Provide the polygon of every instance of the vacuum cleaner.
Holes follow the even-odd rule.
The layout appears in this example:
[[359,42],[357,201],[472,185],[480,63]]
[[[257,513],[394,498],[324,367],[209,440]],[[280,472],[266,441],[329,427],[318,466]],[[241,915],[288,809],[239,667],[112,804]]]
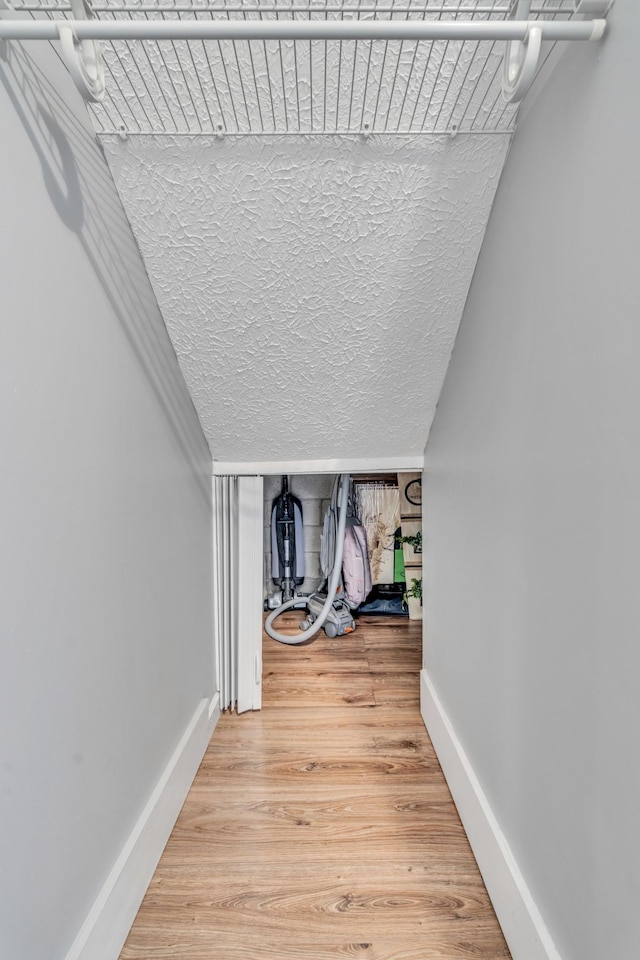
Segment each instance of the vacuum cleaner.
[[288,476],[284,476],[282,492],[274,502],[271,517],[272,581],[281,588],[280,598],[276,605],[283,601],[289,601],[294,597],[295,589],[303,583],[305,574],[304,565],[304,535],[302,507],[300,501],[289,492]]
[[[308,642],[323,628],[327,636],[332,638],[353,632],[355,625],[351,610],[347,603],[336,595],[339,591],[350,488],[350,476],[346,473],[340,477],[339,499],[340,507],[335,538],[335,549],[333,565],[327,588],[327,594],[315,593],[304,600],[307,608],[306,618],[300,624],[302,632],[297,635],[291,636],[280,633],[273,626],[275,620],[285,611],[301,604],[302,598],[294,596],[288,598],[268,616],[265,625],[266,632],[273,639],[289,645],[296,645]],[[278,553],[278,571],[283,569],[295,574],[295,565],[283,563]],[[287,508],[289,533],[295,529],[295,514],[291,520],[289,507]],[[272,517],[272,549],[274,544],[273,519],[278,501],[275,502]],[[283,597],[285,588],[284,581],[288,584],[292,578],[290,574],[282,580]],[[300,549],[298,542],[294,547],[294,558]],[[291,545],[288,545],[286,557],[291,558]],[[281,530],[285,533],[285,523],[283,515]],[[286,489],[283,484],[283,496]]]

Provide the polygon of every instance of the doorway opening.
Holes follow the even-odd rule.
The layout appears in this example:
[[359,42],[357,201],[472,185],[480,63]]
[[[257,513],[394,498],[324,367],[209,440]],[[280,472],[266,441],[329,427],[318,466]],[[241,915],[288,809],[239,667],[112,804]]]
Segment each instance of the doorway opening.
[[[348,612],[351,629],[333,633],[345,656],[358,645],[354,639],[363,625],[397,637],[411,628],[418,641],[418,660],[415,671],[416,681],[421,667],[422,521],[422,463],[398,463],[395,470],[365,462],[316,461],[305,463],[228,465],[236,469],[213,472],[214,639],[216,678],[221,710],[243,712],[262,708],[263,651],[279,644],[263,635],[265,617],[270,605],[278,605],[272,567],[272,503],[282,490],[285,469],[291,494],[300,502],[300,532],[304,571],[297,571],[295,587],[300,594],[300,607],[276,621],[297,637],[302,619],[307,619],[312,605],[304,598],[321,587],[323,576],[320,561],[322,527],[336,477],[349,471],[354,508],[365,534],[372,575],[369,589]],[[319,642],[315,638],[303,654],[308,659]],[[302,649],[293,646],[293,652],[302,662]]]
[[[388,667],[392,665],[395,678],[403,677],[400,688],[390,694],[395,698],[419,698],[419,673],[422,663],[422,472],[400,471],[352,472],[351,509],[366,533],[366,544],[371,573],[370,590],[352,612],[356,629],[335,637],[335,628],[321,629],[309,643],[289,647],[262,633],[262,706],[304,701],[305,706],[348,703],[374,706],[389,690]],[[322,563],[322,540],[337,473],[303,473],[290,475],[272,474],[263,477],[263,618],[283,601],[278,564],[275,507],[285,485],[301,514],[302,530],[298,529],[296,594],[300,603],[277,618],[277,631],[294,638],[307,623],[308,597],[326,588],[327,572]]]

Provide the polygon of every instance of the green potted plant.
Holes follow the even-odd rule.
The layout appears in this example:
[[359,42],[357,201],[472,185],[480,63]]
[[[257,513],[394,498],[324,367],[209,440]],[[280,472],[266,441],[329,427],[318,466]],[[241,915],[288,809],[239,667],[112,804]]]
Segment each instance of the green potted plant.
[[422,605],[422,579],[412,578],[411,584],[404,593],[403,599],[405,604],[408,605],[408,598],[413,597],[419,599],[421,607]]
[[402,544],[406,543],[413,545],[414,554],[422,554],[422,531],[420,530],[415,535],[403,536],[397,537],[398,542]]

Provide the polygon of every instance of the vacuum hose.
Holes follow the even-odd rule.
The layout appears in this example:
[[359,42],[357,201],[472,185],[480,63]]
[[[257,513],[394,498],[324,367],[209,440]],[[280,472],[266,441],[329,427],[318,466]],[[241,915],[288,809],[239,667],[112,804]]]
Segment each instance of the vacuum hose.
[[327,598],[317,618],[309,628],[295,636],[291,636],[280,633],[274,629],[273,623],[280,615],[300,602],[299,598],[295,598],[284,603],[270,614],[265,623],[265,630],[272,639],[290,645],[301,644],[311,639],[319,631],[327,617],[333,603],[337,590],[341,572],[348,504],[349,494],[349,474],[343,474],[341,478],[341,492],[338,528],[336,537],[334,563],[328,587]]

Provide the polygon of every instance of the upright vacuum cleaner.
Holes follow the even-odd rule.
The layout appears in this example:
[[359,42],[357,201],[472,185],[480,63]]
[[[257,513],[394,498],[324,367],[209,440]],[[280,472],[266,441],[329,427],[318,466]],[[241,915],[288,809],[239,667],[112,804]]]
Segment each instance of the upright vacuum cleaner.
[[[355,629],[355,622],[349,605],[337,595],[340,585],[350,485],[350,477],[346,473],[340,478],[339,495],[335,498],[340,504],[339,516],[332,541],[335,545],[332,571],[328,582],[326,595],[318,593],[304,599],[293,595],[296,582],[296,568],[295,559],[301,549],[302,535],[298,541],[295,523],[295,507],[296,499],[289,494],[286,477],[283,486],[283,494],[275,501],[272,513],[272,573],[274,581],[281,584],[284,602],[267,617],[265,629],[269,636],[280,642],[291,645],[306,643],[323,627],[327,636],[331,638],[350,633]],[[288,609],[302,604],[307,606],[307,615],[300,625],[302,632],[294,636],[279,633],[273,626],[275,619]],[[278,529],[282,529],[282,544],[280,548],[277,535]],[[290,591],[291,596],[285,599],[285,590]],[[275,569],[284,576],[276,578]],[[300,506],[300,526],[302,526],[302,511]],[[295,542],[292,547],[291,540],[295,535]],[[281,549],[284,560],[279,559]]]
[[273,503],[271,524],[272,581],[280,587],[281,593],[277,602],[286,602],[294,599],[295,589],[303,583],[305,574],[304,563],[304,533],[302,507],[300,501],[289,492],[288,476],[283,476],[282,492]]

